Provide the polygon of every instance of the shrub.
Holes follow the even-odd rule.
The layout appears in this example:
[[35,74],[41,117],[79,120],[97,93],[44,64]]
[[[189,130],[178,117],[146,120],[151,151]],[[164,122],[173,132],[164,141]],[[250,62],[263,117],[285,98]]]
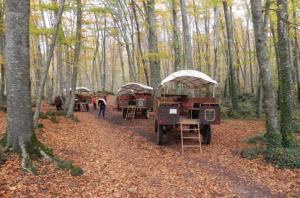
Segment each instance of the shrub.
[[250,148],[242,150],[240,154],[241,154],[241,157],[245,158],[250,160],[258,158],[259,156],[265,154],[266,149],[264,148],[266,147],[258,147],[254,148]]
[[300,168],[300,147],[298,146],[290,148],[279,148],[269,149],[267,152],[265,157],[266,161],[267,161],[276,165],[281,168]]
[[264,133],[262,134],[256,135],[248,138],[244,141],[247,143],[252,144],[266,144],[266,140],[267,141]]

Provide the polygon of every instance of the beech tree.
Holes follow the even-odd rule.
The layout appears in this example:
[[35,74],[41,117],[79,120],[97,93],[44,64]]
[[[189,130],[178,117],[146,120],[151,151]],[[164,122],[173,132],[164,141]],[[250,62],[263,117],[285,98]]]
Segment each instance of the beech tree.
[[146,17],[148,28],[148,45],[150,56],[150,61],[149,59],[150,66],[151,82],[151,86],[155,88],[157,88],[160,82],[161,77],[160,76],[161,69],[160,68],[160,61],[158,57],[158,50],[157,41],[156,28],[155,9],[155,1],[153,0],[147,0],[145,5],[144,3],[144,5],[146,13]]
[[281,112],[280,121],[280,127],[283,140],[283,146],[289,147],[292,143],[293,139],[292,134],[292,119],[293,97],[293,85],[292,68],[291,64],[289,43],[288,28],[287,22],[288,22],[288,4],[287,0],[277,0],[277,23],[278,45],[277,43],[278,48],[279,66],[280,74],[279,78],[280,86],[280,101],[279,99]]
[[81,37],[82,17],[82,7],[81,0],[76,0],[76,6],[77,10],[76,15],[77,13],[76,32],[76,36],[75,38],[76,40],[74,52],[74,61],[72,77],[71,92],[70,102],[68,102],[69,105],[67,111],[67,115],[68,117],[72,117],[74,113],[75,96],[76,92],[77,79],[80,54],[81,44]]
[[7,151],[10,151],[19,153],[21,157],[21,165],[23,170],[36,175],[37,172],[31,162],[32,156],[43,157],[46,159],[55,163],[62,168],[70,169],[72,175],[79,175],[83,173],[81,169],[69,163],[68,167],[64,167],[65,162],[53,156],[52,151],[39,141],[36,136],[34,131],[31,98],[30,73],[30,59],[29,36],[30,0],[11,0],[6,2],[5,12],[6,12],[5,22],[6,32],[5,30],[6,46],[5,51],[7,67],[6,79],[7,81],[7,128],[5,136],[1,141]]
[[264,22],[263,18],[261,0],[251,0],[251,7],[253,23],[254,30],[255,36],[255,41],[257,53],[257,57],[260,69],[262,80],[262,84],[263,88],[265,109],[266,119],[267,132],[268,144],[269,148],[274,146],[277,147],[281,145],[281,137],[277,115],[276,106],[276,99],[273,87],[272,86],[272,80],[269,63],[268,59],[268,55],[266,35],[264,31]]

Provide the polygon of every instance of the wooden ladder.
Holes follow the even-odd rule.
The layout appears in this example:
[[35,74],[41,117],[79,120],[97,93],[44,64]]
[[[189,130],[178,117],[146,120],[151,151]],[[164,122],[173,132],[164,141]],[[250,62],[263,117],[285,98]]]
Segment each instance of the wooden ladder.
[[132,120],[135,118],[136,110],[136,106],[131,106],[133,105],[129,106],[128,105],[127,110],[125,120],[129,119],[133,119]]
[[[179,122],[180,125],[181,135],[182,155],[184,152],[184,148],[199,148],[200,152],[202,152],[201,143],[200,124],[198,120],[188,119],[184,119]],[[197,144],[184,144],[186,139],[187,141],[188,139],[191,140],[195,139],[199,141],[198,142]],[[190,136],[192,135],[185,135],[195,131],[196,131],[196,135]],[[193,126],[193,128],[189,128],[192,126]]]

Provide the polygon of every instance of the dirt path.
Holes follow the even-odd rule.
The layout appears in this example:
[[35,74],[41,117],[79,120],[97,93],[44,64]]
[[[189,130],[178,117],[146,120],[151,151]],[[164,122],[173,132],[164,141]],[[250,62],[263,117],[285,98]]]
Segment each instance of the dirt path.
[[[236,172],[229,170],[218,162],[211,163],[204,159],[200,156],[187,156],[189,157],[181,156],[185,160],[193,163],[199,168],[205,170],[205,172],[210,174],[223,184],[229,183],[230,189],[234,196],[243,197],[285,197],[287,193],[272,193],[270,189],[266,186],[264,184],[260,184],[255,181],[248,181],[244,179],[248,176],[240,171]],[[140,118],[135,119],[134,121],[128,120],[127,121],[122,118],[122,113],[114,110],[110,108],[105,119],[99,118],[97,115],[97,111],[93,111],[92,114],[98,119],[100,123],[104,122],[108,122],[113,125],[117,127],[119,131],[132,130],[135,136],[140,136],[146,139],[150,145],[155,143],[155,135],[153,127],[149,127],[149,123],[153,124],[154,123],[153,119],[147,120]],[[180,144],[175,138],[164,148],[171,152],[177,152],[178,154],[179,149],[178,145]],[[149,132],[149,128],[153,130]],[[220,195],[224,195],[221,192]],[[194,153],[196,152],[192,151]]]
[[[259,197],[297,197],[300,193],[300,172],[295,170],[281,170],[266,164],[262,160],[250,161],[240,158],[236,151],[245,146],[242,140],[250,135],[264,130],[263,123],[255,121],[226,121],[221,125],[213,128],[213,145],[204,146],[201,154],[194,150],[187,150],[184,156],[180,152],[180,145],[175,137],[165,146],[159,146],[155,144],[155,134],[153,130],[153,120],[137,119],[132,123],[123,120],[121,113],[108,109],[107,118],[97,118],[97,112],[76,114],[81,121],[79,123],[75,123],[65,118],[60,118],[59,124],[55,124],[48,120],[42,120],[46,130],[37,133],[38,137],[53,149],[55,154],[64,159],[72,160],[77,165],[81,166],[85,172],[82,177],[72,177],[65,171],[60,171],[54,166],[46,162],[38,163],[40,172],[39,176],[24,175],[20,170],[18,157],[13,155],[5,165],[0,166],[0,197],[131,197]],[[5,116],[0,113],[0,127],[4,129]]]

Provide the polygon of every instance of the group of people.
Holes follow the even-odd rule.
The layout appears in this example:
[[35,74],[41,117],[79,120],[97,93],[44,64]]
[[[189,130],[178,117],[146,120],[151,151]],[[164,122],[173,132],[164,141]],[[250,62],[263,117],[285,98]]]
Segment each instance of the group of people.
[[[92,102],[94,111],[95,110],[97,110],[97,104],[99,107],[99,111],[98,115],[100,118],[101,114],[104,118],[105,116],[105,112],[107,104],[107,97],[104,95],[101,96],[97,99],[96,97],[92,97]],[[57,111],[59,111],[63,110],[62,105],[63,107],[63,100],[62,96],[56,96],[55,99],[55,104]]]

